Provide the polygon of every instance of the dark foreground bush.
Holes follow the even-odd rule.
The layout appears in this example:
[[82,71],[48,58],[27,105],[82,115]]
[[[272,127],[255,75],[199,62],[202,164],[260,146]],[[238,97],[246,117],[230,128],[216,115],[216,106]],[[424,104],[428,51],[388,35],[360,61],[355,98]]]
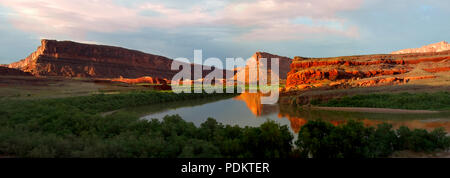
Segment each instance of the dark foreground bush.
[[394,151],[399,150],[431,151],[449,148],[449,138],[442,129],[429,132],[422,130],[410,130],[404,127],[394,131],[390,125],[381,125],[377,128],[365,127],[361,123],[353,122],[337,127],[321,121],[311,121],[302,127],[296,143],[298,148],[294,149],[292,143],[293,137],[287,126],[281,126],[272,121],[268,121],[258,127],[240,127],[221,124],[211,118],[207,120],[198,127],[191,123],[185,121],[178,116],[167,116],[162,120],[140,120],[138,116],[128,112],[119,112],[104,117],[99,113],[127,107],[215,96],[220,94],[211,95],[201,94],[181,94],[150,92],[139,92],[130,94],[108,95],[99,95],[59,99],[3,101],[0,105],[0,156],[27,157],[142,157],[172,158],[185,157],[193,158],[197,157],[256,158],[284,158],[299,155],[317,157],[387,157]]
[[160,92],[135,92],[126,94],[108,95],[98,95],[57,99],[31,100],[19,100],[0,102],[0,155],[9,155],[19,157],[156,157],[165,158],[188,157],[250,157],[267,158],[287,157],[291,150],[293,137],[286,126],[280,126],[272,122],[267,122],[259,127],[250,127],[242,128],[235,126],[224,126],[213,119],[209,119],[199,127],[185,121],[178,116],[167,116],[161,121],[156,120],[146,121],[130,113],[122,112],[103,117],[99,113],[121,108],[200,98],[220,96],[226,96],[230,94],[179,94]]
[[338,126],[334,126],[329,123],[321,121],[310,121],[302,127],[298,135],[298,139],[296,143],[298,151],[303,157],[326,158],[365,158],[386,157],[390,155],[395,151],[404,150],[424,151],[427,152],[439,150],[444,150],[450,148],[450,139],[442,128],[430,132],[420,129],[410,130],[406,127],[402,127],[397,130],[393,130],[391,125],[387,124],[380,124],[377,128],[371,127],[364,127],[363,122],[350,121],[346,124]]
[[140,121],[135,117],[131,117],[127,115],[117,115],[105,117],[67,118],[59,121],[55,118],[40,127],[31,123],[21,124],[14,127],[0,127],[0,154],[22,157],[148,157],[169,158],[186,157],[190,158],[201,157],[212,158],[216,157],[269,158],[277,158],[288,157],[292,147],[291,141],[293,137],[286,126],[281,126],[269,121],[258,127],[249,127],[243,128],[222,125],[210,118],[198,128],[191,123],[184,121],[178,116],[167,116],[162,120]]

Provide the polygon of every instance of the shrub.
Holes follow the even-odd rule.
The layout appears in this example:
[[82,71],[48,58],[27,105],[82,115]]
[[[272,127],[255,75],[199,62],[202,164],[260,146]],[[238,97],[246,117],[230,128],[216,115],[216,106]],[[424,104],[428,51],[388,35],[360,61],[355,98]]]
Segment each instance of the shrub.
[[442,128],[437,129],[431,132],[421,129],[410,130],[406,127],[402,127],[397,130],[393,130],[391,125],[387,124],[379,124],[377,128],[369,127],[364,127],[362,122],[350,121],[346,124],[338,126],[334,126],[319,120],[320,121],[310,121],[302,127],[298,135],[298,139],[296,143],[298,151],[302,156],[318,158],[339,158],[337,157],[354,158],[387,157],[395,151],[403,150],[428,151],[444,150],[450,148],[450,139]]

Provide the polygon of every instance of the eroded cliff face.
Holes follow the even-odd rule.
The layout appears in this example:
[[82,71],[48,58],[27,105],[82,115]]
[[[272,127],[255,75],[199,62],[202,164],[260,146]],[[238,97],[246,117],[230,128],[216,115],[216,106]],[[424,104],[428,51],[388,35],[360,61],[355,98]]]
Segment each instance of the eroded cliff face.
[[425,53],[436,52],[440,52],[450,50],[450,44],[444,41],[441,42],[432,44],[424,46],[420,48],[415,48],[399,50],[399,51],[392,52],[392,54],[400,54],[417,53]]
[[[263,58],[267,59],[267,69],[270,71],[272,68],[271,63],[272,59],[277,58],[279,59],[279,78],[281,79],[285,79],[287,78],[287,74],[290,70],[290,66],[292,62],[292,59],[287,57],[281,56],[276,55],[264,52],[257,52],[251,57],[254,58],[255,58],[259,65],[259,62],[262,57]],[[270,76],[270,73],[269,74]]]
[[10,68],[16,68],[26,72],[29,72],[36,76],[54,76],[77,77],[110,78],[116,78],[120,77],[131,78],[136,78],[144,76],[155,76],[163,78],[167,78],[173,76],[176,72],[170,70],[171,60],[166,57],[148,54],[133,50],[129,50],[124,48],[100,45],[85,44],[68,41],[42,40],[39,48],[26,58],[18,62],[9,65]]
[[[42,40],[41,45],[36,51],[21,61],[10,64],[9,67],[19,69],[26,72],[29,72],[36,76],[54,76],[75,77],[98,78],[129,78],[133,79],[147,76],[164,80],[170,80],[179,71],[171,70],[172,59],[161,56],[149,54],[134,50],[127,49],[119,47],[78,43],[69,41]],[[211,71],[204,71],[204,76]],[[193,65],[191,67],[193,71]]]
[[[267,75],[268,79],[268,82],[270,82],[270,78],[272,70],[272,59],[277,58],[278,58],[279,62],[279,73],[278,75],[274,74],[274,76],[279,78],[280,80],[284,80],[287,78],[287,74],[290,70],[290,66],[292,62],[292,59],[287,57],[280,56],[264,52],[257,52],[246,62],[246,66],[241,68],[235,68],[236,74],[234,78],[235,80],[239,80],[243,82],[248,83],[252,82],[259,81],[259,75]],[[261,65],[265,65],[259,61],[263,58],[267,60],[265,66],[260,69],[264,68],[267,70],[259,70]],[[254,71],[257,75],[249,73],[253,71],[250,71],[249,66],[254,66],[256,70]],[[241,76],[240,78],[237,76]]]
[[401,84],[407,83],[412,80],[431,79],[438,77],[435,73],[448,72],[450,68],[450,51],[442,51],[444,52],[426,53],[421,54],[377,55],[351,56],[328,58],[311,58],[295,57],[291,65],[291,69],[287,76],[286,87],[287,90],[298,90],[321,87],[339,88],[360,87]]

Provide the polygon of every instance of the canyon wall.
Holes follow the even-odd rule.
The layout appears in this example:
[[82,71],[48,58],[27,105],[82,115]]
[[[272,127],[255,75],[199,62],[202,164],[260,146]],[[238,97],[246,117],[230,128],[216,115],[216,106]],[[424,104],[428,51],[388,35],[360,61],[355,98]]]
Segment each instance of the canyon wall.
[[269,71],[270,72],[272,68],[271,63],[271,59],[278,58],[279,60],[279,78],[281,79],[285,79],[287,78],[287,74],[290,70],[290,66],[292,62],[292,59],[287,57],[281,56],[276,55],[265,52],[257,52],[251,57],[257,60],[258,66],[259,64],[260,59],[263,58],[267,59],[267,68]]
[[442,51],[442,52],[402,54],[386,54],[374,55],[348,56],[328,58],[313,58],[295,57],[291,65],[291,69],[287,76],[286,87],[287,90],[294,90],[324,87],[337,88],[360,87],[400,84],[408,83],[412,80],[431,79],[438,77],[436,73],[449,71],[450,65],[450,51]]
[[[117,47],[101,45],[85,44],[68,41],[44,40],[41,41],[41,46],[34,52],[26,58],[18,62],[12,63],[7,67],[18,69],[32,74],[36,76],[53,76],[76,77],[101,78],[137,78],[147,76],[164,79],[171,79],[178,71],[171,71],[172,59],[162,56],[149,54],[134,50]],[[203,76],[204,76],[211,71],[204,71]],[[191,67],[193,71],[193,65]]]
[[[276,55],[265,52],[256,52],[250,59],[246,61],[246,66],[244,67],[236,68],[235,71],[236,74],[234,78],[235,80],[239,80],[246,83],[254,82],[259,81],[259,75],[267,75],[268,79],[268,82],[270,82],[270,78],[272,70],[272,64],[271,66],[272,59],[277,58],[278,58],[279,62],[279,74],[274,76],[278,76],[280,80],[284,80],[287,79],[287,74],[290,70],[290,66],[292,62],[292,59],[290,58]],[[267,60],[267,62],[265,68],[268,69],[263,71],[259,69],[261,64],[264,64],[259,61],[263,58]],[[256,68],[256,75],[250,75],[250,71],[249,66],[257,67]],[[240,74],[241,78],[237,78]],[[242,76],[246,76],[243,79]]]

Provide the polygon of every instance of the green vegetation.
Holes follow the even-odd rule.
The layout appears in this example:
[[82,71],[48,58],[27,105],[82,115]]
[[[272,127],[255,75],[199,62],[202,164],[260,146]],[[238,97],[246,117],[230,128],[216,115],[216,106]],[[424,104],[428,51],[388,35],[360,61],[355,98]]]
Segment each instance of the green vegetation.
[[450,146],[450,137],[446,136],[446,133],[442,127],[431,132],[421,129],[411,130],[403,126],[397,130],[393,130],[391,125],[387,124],[380,124],[377,128],[371,127],[364,127],[363,123],[351,120],[346,124],[338,126],[334,126],[326,122],[320,121],[310,121],[302,127],[298,135],[298,139],[295,144],[298,146],[297,151],[302,157],[327,158],[369,158],[386,157],[390,155],[395,151],[406,150],[411,150],[421,152],[429,152],[439,150],[447,150]]
[[406,149],[420,151],[432,151],[448,148],[450,142],[443,129],[430,132],[423,130],[411,131],[405,127],[393,132],[390,125],[382,125],[377,129],[364,127],[361,123],[351,122],[347,125],[336,127],[321,121],[311,121],[303,127],[298,135],[299,139],[296,143],[298,148],[294,148],[292,135],[287,126],[281,126],[272,121],[268,121],[258,127],[243,127],[224,125],[210,118],[198,127],[191,123],[185,121],[177,115],[167,116],[162,120],[142,120],[132,112],[119,112],[102,117],[101,113],[127,107],[132,107],[153,104],[162,104],[166,102],[230,95],[231,94],[176,94],[168,92],[147,91],[108,95],[104,94],[68,98],[33,100],[6,100],[0,103],[0,155],[20,157],[155,157],[159,158],[198,157],[261,158],[282,158],[302,156],[325,157],[384,157],[390,155],[393,151]]
[[327,102],[322,102],[318,100],[313,100],[311,104],[320,106],[339,107],[363,107],[384,108],[407,109],[439,110],[450,110],[450,92],[437,92],[435,93],[410,93],[388,94],[380,94],[358,95],[350,97],[345,97],[331,100]]
[[11,112],[25,112],[20,110],[25,109],[30,119],[34,117],[32,113],[52,114],[60,109],[66,112],[79,112],[89,114],[97,114],[97,113],[115,110],[127,107],[132,107],[176,101],[197,99],[210,97],[225,96],[233,96],[232,94],[222,93],[207,94],[205,93],[190,93],[176,94],[172,92],[164,91],[157,91],[150,90],[146,91],[134,91],[125,93],[109,94],[96,94],[88,96],[69,97],[65,98],[47,99],[25,100],[13,100],[3,101],[0,105],[1,106],[0,111],[3,110]]
[[121,112],[104,117],[99,113],[125,107],[129,107],[173,101],[227,95],[231,94],[176,94],[168,92],[152,92],[135,92],[123,94],[107,95],[103,94],[88,96],[56,99],[34,100],[11,100],[0,103],[0,155],[11,155],[21,157],[161,157],[165,158],[178,157],[285,157],[291,152],[293,138],[286,126],[280,126],[272,122],[268,122],[257,128],[242,128],[235,126],[224,126],[210,118],[198,128],[191,123],[186,122],[178,116],[166,116],[163,121],[153,120],[140,120],[138,116],[131,113]]

